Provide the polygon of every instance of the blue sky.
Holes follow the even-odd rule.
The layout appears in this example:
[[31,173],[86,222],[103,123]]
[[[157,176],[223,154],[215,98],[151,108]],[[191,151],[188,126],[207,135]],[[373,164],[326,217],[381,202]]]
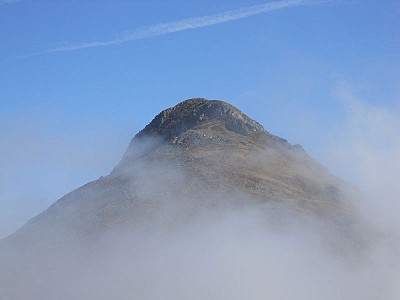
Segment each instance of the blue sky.
[[257,0],[203,1],[113,1],[109,0],[83,1],[0,0],[0,148],[0,236],[9,233],[68,191],[109,172],[119,159],[132,136],[149,122],[160,111],[190,97],[203,97],[228,101],[262,124],[267,130],[287,139],[292,143],[300,143],[311,154],[337,174],[351,180],[350,172],[339,167],[343,165],[329,159],[332,155],[327,150],[332,141],[331,136],[341,139],[341,131],[346,130],[345,138],[351,138],[343,124],[350,124],[355,102],[369,113],[384,110],[396,120],[400,99],[400,1],[393,1],[263,1]]

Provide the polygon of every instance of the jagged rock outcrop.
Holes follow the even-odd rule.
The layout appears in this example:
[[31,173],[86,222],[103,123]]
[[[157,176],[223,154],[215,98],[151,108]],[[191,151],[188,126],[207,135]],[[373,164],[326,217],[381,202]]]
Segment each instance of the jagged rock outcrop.
[[[141,139],[155,138],[160,142],[176,145],[182,147],[197,147],[201,145],[215,146],[218,145],[223,146],[240,147],[240,143],[244,145],[258,143],[261,145],[276,148],[277,151],[284,150],[288,150],[304,152],[303,148],[299,145],[291,145],[284,139],[271,134],[264,129],[262,125],[252,119],[233,106],[223,101],[217,100],[209,100],[202,98],[194,98],[186,100],[171,108],[166,109],[160,113],[142,130],[133,138],[119,166],[124,167],[128,164],[132,153],[137,153],[137,149]],[[238,139],[242,142],[237,143]]]
[[137,137],[144,136],[158,135],[163,137],[168,140],[177,137],[189,129],[214,120],[219,120],[227,129],[242,135],[255,137],[268,134],[261,125],[244,114],[236,108],[225,102],[217,100],[209,100],[202,98],[194,98],[182,102],[174,107],[166,109],[156,116],[151,123],[146,126],[143,130],[138,133]]

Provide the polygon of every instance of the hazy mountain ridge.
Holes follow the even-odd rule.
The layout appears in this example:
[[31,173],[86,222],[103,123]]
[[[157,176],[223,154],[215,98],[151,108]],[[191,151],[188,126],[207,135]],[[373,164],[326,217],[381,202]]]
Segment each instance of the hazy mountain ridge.
[[286,141],[267,132],[261,125],[230,105],[221,101],[197,98],[184,101],[176,106],[163,111],[148,125],[133,138],[123,158],[111,174],[85,185],[61,198],[46,211],[34,218],[18,231],[22,233],[36,227],[41,228],[40,222],[44,222],[44,229],[33,230],[40,232],[50,226],[56,235],[59,224],[77,234],[98,234],[114,225],[139,222],[151,222],[156,206],[162,206],[160,196],[171,200],[172,198],[189,199],[185,205],[189,216],[202,207],[217,205],[214,198],[222,198],[234,195],[243,195],[252,201],[266,201],[279,206],[302,211],[307,214],[335,216],[348,213],[349,207],[345,202],[344,193],[350,188],[309,157],[300,146],[293,146]]
[[[145,280],[141,274],[147,274],[149,266],[159,271],[155,262],[165,263],[169,260],[175,261],[162,276],[156,285],[162,292],[161,281],[169,281],[172,286],[178,284],[168,272],[189,278],[202,271],[194,264],[200,256],[211,267],[220,260],[215,257],[221,251],[228,251],[230,257],[221,269],[230,270],[239,254],[230,255],[241,249],[247,253],[243,268],[250,266],[246,260],[252,258],[253,244],[261,244],[263,260],[269,262],[270,243],[288,243],[282,238],[287,237],[295,250],[300,244],[299,255],[307,255],[309,250],[323,248],[318,255],[326,251],[338,254],[354,262],[360,259],[367,247],[360,225],[348,197],[354,190],[306,154],[303,149],[269,133],[258,123],[225,102],[197,98],[188,100],[162,112],[148,125],[133,138],[124,156],[111,173],[68,193],[9,237],[0,240],[0,289],[11,299],[88,299],[123,299],[134,294],[143,299],[157,299],[161,295],[151,296],[154,289],[145,288],[158,273]],[[108,285],[116,277],[124,281],[122,292]],[[172,292],[167,288],[172,300],[176,298],[176,287]],[[235,245],[232,249],[224,249],[229,242]],[[179,274],[181,269],[189,272],[190,276]],[[249,248],[242,249],[242,245],[249,243]],[[209,252],[209,245],[218,249]],[[304,253],[303,247],[311,248]],[[225,275],[214,279],[220,281]]]

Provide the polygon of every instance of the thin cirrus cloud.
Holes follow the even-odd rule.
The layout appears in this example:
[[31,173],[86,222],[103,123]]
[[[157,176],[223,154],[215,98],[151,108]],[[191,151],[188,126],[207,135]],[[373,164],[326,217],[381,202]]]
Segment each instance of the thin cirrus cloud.
[[40,53],[34,54],[34,55],[58,52],[72,51],[77,50],[91,48],[103,47],[125,43],[133,41],[155,37],[183,31],[196,29],[234,21],[251,17],[252,16],[263,14],[271,11],[299,6],[316,4],[328,1],[304,0],[283,0],[279,1],[271,2],[241,8],[220,13],[198,17],[188,18],[177,21],[155,24],[138,28],[113,39],[81,43],[52,48]]
[[0,0],[0,6],[3,5],[10,4],[22,1],[20,0]]

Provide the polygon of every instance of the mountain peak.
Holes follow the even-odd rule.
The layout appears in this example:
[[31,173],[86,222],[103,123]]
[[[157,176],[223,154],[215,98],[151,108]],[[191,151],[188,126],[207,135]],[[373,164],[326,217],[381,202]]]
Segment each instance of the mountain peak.
[[284,140],[265,131],[261,125],[247,116],[235,107],[222,101],[198,98],[186,100],[158,114],[132,141],[120,162],[109,175],[102,177],[75,190],[62,197],[42,213],[34,218],[10,238],[29,241],[36,240],[39,245],[44,238],[51,244],[68,235],[79,238],[96,237],[112,228],[121,229],[139,226],[159,226],[156,224],[175,224],[175,220],[188,220],[202,211],[212,210],[220,205],[227,208],[256,203],[270,203],[279,209],[288,209],[319,218],[345,218],[348,214],[348,208],[344,203],[345,194],[349,188],[306,154]]
[[[164,110],[157,115],[150,123],[133,138],[129,146],[122,159],[113,172],[117,172],[130,166],[141,156],[147,154],[161,146],[175,146],[180,148],[195,149],[205,152],[204,148],[224,149],[226,148],[239,150],[245,147],[251,147],[259,145],[255,147],[267,147],[282,151],[305,152],[300,145],[292,145],[285,140],[268,132],[257,122],[249,117],[231,104],[220,100],[210,100],[203,98],[193,98],[181,102],[175,106]],[[151,138],[152,142],[146,143],[141,143],[141,138]]]
[[184,101],[171,108],[165,109],[154,118],[143,130],[138,133],[137,137],[146,136],[160,136],[168,140],[178,136],[188,130],[211,122],[216,121],[223,124],[226,129],[242,135],[256,137],[267,133],[261,125],[247,116],[235,107],[221,100],[210,100],[203,98],[193,98]]

